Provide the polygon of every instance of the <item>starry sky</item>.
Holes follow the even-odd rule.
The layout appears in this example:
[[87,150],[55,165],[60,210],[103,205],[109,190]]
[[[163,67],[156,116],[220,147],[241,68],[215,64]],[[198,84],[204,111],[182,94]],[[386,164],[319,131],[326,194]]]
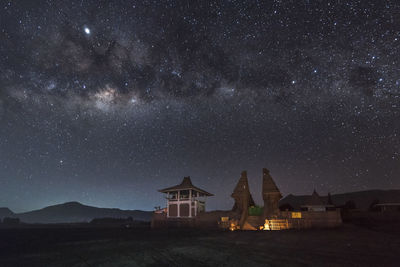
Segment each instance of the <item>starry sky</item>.
[[208,201],[208,209],[229,209],[234,204],[230,196],[242,170],[247,170],[251,191],[257,203],[261,204],[262,167],[267,167],[283,194],[310,194],[314,188],[321,194],[377,189],[398,189],[400,183],[400,2],[393,0],[367,0],[183,1],[161,0],[123,1],[87,0],[2,1],[0,8],[0,204],[18,212],[69,201],[77,201],[94,206],[149,210],[166,203],[159,189],[180,183],[183,177],[190,175],[194,184],[214,194]]

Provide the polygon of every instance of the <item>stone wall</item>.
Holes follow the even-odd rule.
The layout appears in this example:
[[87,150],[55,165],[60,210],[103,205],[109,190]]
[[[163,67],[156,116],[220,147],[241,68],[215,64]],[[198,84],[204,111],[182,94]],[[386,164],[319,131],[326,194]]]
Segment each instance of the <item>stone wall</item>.
[[342,222],[340,210],[336,210],[334,211],[327,211],[323,212],[311,211],[307,211],[295,212],[297,213],[301,213],[301,218],[292,218],[292,213],[294,212],[288,211],[281,211],[279,218],[287,219],[290,225],[290,228],[300,229],[309,228],[329,228],[341,226]]
[[160,214],[154,213],[151,223],[151,228],[164,228],[185,227],[211,228],[218,228],[221,217],[228,217],[231,219],[235,219],[239,220],[240,216],[237,212],[229,211],[212,211],[208,212],[203,212],[199,214],[194,218],[167,218],[165,213]]
[[[166,213],[160,214],[154,213],[151,225],[152,228],[172,228],[179,227],[214,228],[218,228],[222,217],[229,217],[230,220],[240,220],[240,214],[232,211],[211,211],[201,213],[194,218],[167,218]],[[331,228],[340,226],[342,223],[341,215],[339,210],[320,212],[312,211],[307,211],[295,212],[297,213],[301,213],[301,218],[292,218],[292,211],[281,211],[276,219],[287,219],[289,223],[289,228],[299,229],[312,228]]]
[[167,218],[167,217],[165,213],[160,214],[154,213],[152,219],[151,224],[151,228],[185,228],[196,227],[195,220],[195,218]]
[[211,211],[209,212],[204,212],[199,214],[196,218],[196,225],[197,227],[208,228],[218,228],[220,224],[217,224],[221,221],[221,217],[229,217],[229,219],[234,219],[239,220],[241,215],[237,212],[231,211]]

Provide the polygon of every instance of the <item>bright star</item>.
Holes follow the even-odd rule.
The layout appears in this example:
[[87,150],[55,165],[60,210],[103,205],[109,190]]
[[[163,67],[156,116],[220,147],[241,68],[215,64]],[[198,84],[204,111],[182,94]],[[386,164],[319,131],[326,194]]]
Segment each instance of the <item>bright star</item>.
[[89,31],[91,30],[87,27],[84,28],[85,33],[89,35],[91,31]]

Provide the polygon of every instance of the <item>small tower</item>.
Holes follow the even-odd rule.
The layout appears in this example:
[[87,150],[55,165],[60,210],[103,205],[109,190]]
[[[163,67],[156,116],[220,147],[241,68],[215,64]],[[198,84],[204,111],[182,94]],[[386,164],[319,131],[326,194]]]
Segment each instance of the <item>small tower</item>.
[[270,174],[268,169],[264,168],[263,169],[263,180],[262,195],[264,202],[264,209],[263,214],[264,218],[270,218],[279,214],[279,201],[282,197],[282,196],[278,188],[272,178]]
[[239,225],[241,229],[242,229],[246,220],[248,216],[248,211],[249,207],[255,205],[252,197],[250,193],[247,176],[247,172],[246,171],[242,171],[241,176],[231,196],[235,201],[235,203],[232,210],[238,212],[240,215]]
[[195,217],[199,213],[205,211],[205,198],[208,196],[213,196],[213,194],[207,192],[193,185],[189,176],[188,177],[184,177],[183,181],[178,185],[160,190],[158,191],[167,194],[167,218],[191,218]]
[[240,214],[243,210],[247,210],[249,206],[250,206],[254,205],[254,201],[250,193],[247,175],[247,171],[242,171],[241,176],[231,196],[235,201],[234,205],[232,209],[234,211],[238,211]]

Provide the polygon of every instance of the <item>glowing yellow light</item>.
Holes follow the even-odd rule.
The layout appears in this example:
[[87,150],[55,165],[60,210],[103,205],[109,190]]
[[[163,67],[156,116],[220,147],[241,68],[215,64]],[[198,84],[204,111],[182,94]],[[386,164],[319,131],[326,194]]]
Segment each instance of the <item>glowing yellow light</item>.
[[240,226],[239,226],[237,221],[236,220],[232,220],[230,223],[230,225],[229,230],[234,231],[240,229]]
[[284,219],[269,219],[271,220],[266,219],[265,222],[263,229],[264,230],[279,230],[290,229],[288,220]]
[[229,219],[229,217],[221,217],[221,222],[227,222]]
[[265,224],[264,225],[263,230],[271,230],[269,225],[269,221],[267,220],[265,220]]
[[302,218],[302,216],[301,212],[292,212],[292,218]]

